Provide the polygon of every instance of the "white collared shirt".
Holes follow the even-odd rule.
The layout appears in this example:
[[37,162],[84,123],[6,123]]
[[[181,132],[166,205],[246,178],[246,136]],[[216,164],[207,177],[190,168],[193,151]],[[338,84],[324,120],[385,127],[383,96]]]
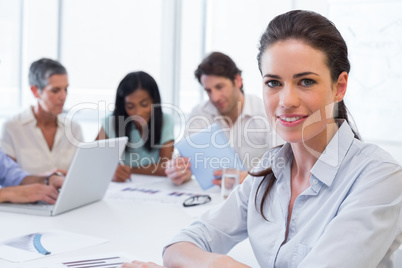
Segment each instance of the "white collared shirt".
[[[5,122],[1,139],[1,146],[4,152],[15,159],[21,168],[27,171],[31,174],[43,174],[51,171],[56,168],[68,170],[76,149],[77,141],[83,141],[82,132],[80,125],[70,120],[67,120],[63,114],[59,115],[57,119],[57,128],[52,149],[50,150],[41,130],[37,125],[37,121],[34,115],[31,106],[29,108]],[[73,136],[76,140],[72,139]]]
[[230,194],[227,200],[218,207],[208,212],[190,226],[180,232],[171,242],[188,241],[207,251],[225,254],[236,244],[248,237],[257,260],[261,267],[288,267],[295,268],[342,267],[364,268],[371,267],[393,267],[393,253],[400,246],[402,238],[401,222],[402,192],[402,168],[390,155],[377,146],[364,143],[356,139],[348,124],[344,121],[338,131],[311,170],[310,187],[298,196],[294,204],[290,221],[288,237],[284,244],[287,225],[288,209],[291,194],[290,179],[293,156],[290,144],[286,144],[280,149],[276,148],[266,153],[260,162],[261,166],[257,171],[271,166],[276,179],[265,203],[264,213],[268,220],[264,220],[257,209],[267,182],[272,176],[267,177],[257,196],[257,205],[255,199],[257,189],[263,178],[250,176]]
[[212,103],[208,100],[195,107],[190,114],[186,123],[185,136],[190,135],[208,127],[211,124],[216,123],[221,127],[228,139],[231,145],[239,155],[242,162],[249,171],[256,165],[263,154],[270,148],[283,143],[281,139],[276,134],[272,129],[267,119],[264,106],[261,99],[254,95],[244,95],[244,105],[241,113],[231,128],[227,122]]

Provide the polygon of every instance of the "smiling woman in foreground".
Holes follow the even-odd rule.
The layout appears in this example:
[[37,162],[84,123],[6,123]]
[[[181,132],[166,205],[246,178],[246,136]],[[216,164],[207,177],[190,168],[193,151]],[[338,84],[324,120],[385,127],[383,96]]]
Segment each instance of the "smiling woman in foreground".
[[[259,67],[262,75],[265,109],[271,124],[287,143],[281,147],[272,149],[265,154],[259,166],[229,197],[221,206],[208,212],[193,224],[176,235],[164,252],[164,266],[172,267],[247,267],[225,254],[235,245],[248,237],[260,267],[393,267],[393,254],[401,242],[400,216],[402,199],[402,169],[392,157],[377,146],[363,143],[348,121],[347,110],[343,101],[346,92],[350,68],[346,44],[335,26],[323,16],[309,11],[291,11],[273,18],[261,38],[258,59]],[[125,267],[139,267],[138,261]]]

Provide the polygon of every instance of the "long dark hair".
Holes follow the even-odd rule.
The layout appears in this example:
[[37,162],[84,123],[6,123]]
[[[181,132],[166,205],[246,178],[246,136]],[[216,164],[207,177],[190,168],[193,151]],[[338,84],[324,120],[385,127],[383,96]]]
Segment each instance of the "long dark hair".
[[[261,73],[261,60],[263,55],[267,48],[273,45],[277,42],[292,39],[301,40],[312,47],[321,51],[326,55],[326,64],[330,70],[332,82],[336,82],[340,74],[345,71],[349,73],[351,67],[348,58],[348,52],[346,43],[333,23],[323,16],[314,12],[299,10],[293,10],[275,17],[268,25],[260,40],[259,51],[257,56],[258,66]],[[258,186],[255,201],[257,207],[257,195],[264,185],[266,185],[262,198],[260,202],[259,210],[263,218],[267,220],[263,212],[266,199],[276,180],[271,167],[260,172],[251,174],[254,176],[264,176],[264,178]],[[345,119],[349,124],[348,111],[343,100],[337,104],[337,111],[334,117],[336,119]],[[352,128],[355,138],[360,139],[359,134]]]
[[[142,71],[132,72],[124,76],[117,89],[115,103],[115,108],[113,112],[114,126],[116,136],[125,136],[129,137],[129,143],[130,141],[130,133],[133,127],[135,127],[133,121],[129,119],[125,107],[125,97],[140,89],[147,91],[151,97],[153,102],[150,120],[147,123],[147,138],[143,146],[149,151],[153,150],[153,146],[159,144],[161,137],[162,122],[163,118],[162,113],[160,93],[156,82],[150,75]],[[124,120],[119,120],[122,116]]]

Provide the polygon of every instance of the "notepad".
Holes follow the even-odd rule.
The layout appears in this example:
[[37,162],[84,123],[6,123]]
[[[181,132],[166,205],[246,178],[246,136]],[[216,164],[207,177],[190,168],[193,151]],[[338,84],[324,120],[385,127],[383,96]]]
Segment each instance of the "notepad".
[[184,157],[189,157],[191,165],[191,170],[196,179],[204,191],[214,186],[212,182],[214,178],[213,174],[215,170],[226,168],[236,168],[241,170],[245,170],[239,156],[231,146],[225,134],[218,124],[214,123],[208,127],[208,128],[184,138],[175,144],[175,148],[179,151],[180,155]]

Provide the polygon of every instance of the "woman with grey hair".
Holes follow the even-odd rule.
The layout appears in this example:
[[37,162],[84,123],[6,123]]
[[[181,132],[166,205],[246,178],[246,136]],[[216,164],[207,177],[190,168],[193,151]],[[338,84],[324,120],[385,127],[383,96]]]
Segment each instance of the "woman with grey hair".
[[[32,63],[30,67],[29,78],[30,88],[36,100],[36,105],[30,107],[5,122],[3,129],[1,140],[1,146],[4,152],[18,163],[21,168],[32,174],[40,174],[44,175],[59,172],[66,173],[76,149],[76,144],[73,143],[74,140],[82,141],[82,133],[81,128],[77,123],[66,119],[63,113],[63,109],[67,94],[67,90],[69,85],[67,72],[64,66],[57,61],[45,58],[42,58]],[[72,133],[74,139],[68,138],[67,133]]]

